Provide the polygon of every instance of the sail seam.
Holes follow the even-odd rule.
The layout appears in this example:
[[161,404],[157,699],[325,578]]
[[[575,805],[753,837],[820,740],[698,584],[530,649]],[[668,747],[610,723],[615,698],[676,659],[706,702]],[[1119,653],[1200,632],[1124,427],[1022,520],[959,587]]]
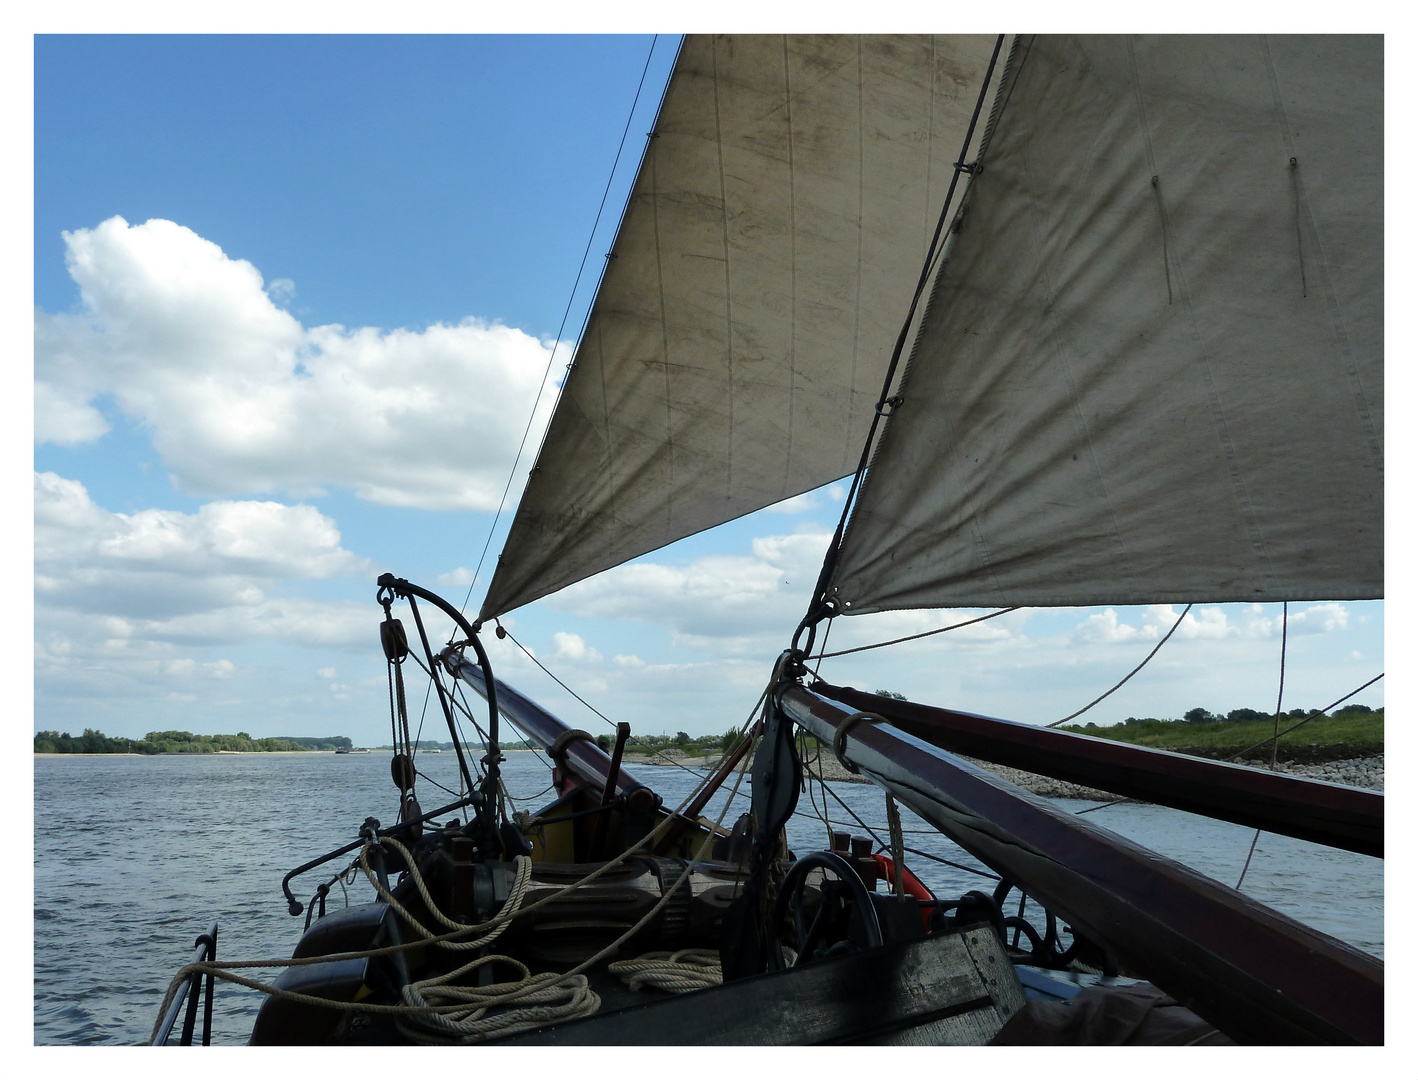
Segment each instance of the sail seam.
[[[1315,220],[1310,202],[1304,198],[1305,186],[1298,168],[1298,156],[1274,65],[1268,36],[1262,36],[1261,43],[1287,153],[1291,159],[1293,180],[1295,191],[1298,230],[1303,206],[1303,219],[1308,221],[1312,238],[1312,247],[1316,254],[1317,273],[1325,304],[1337,340],[1338,348],[1365,434],[1371,460],[1379,474],[1383,474],[1383,453],[1382,440],[1375,428],[1370,407],[1356,365],[1347,327],[1332,284],[1318,224]],[[1301,272],[1304,273],[1302,252]]]
[[798,238],[796,212],[796,177],[794,155],[794,138],[792,114],[792,85],[788,41],[788,35],[783,35],[784,98],[785,118],[787,132],[790,253],[789,350],[788,411],[787,452],[785,456],[782,489],[787,492],[792,474],[797,373],[796,356],[796,321],[798,298],[797,287],[798,257]]
[[[1113,549],[1124,568],[1123,572],[1130,581],[1134,579],[1133,559],[1118,520],[1118,512],[1102,466],[1080,387],[1080,379],[1068,345],[1059,302],[1062,290],[1060,280],[1067,238],[1051,251],[1048,235],[1052,227],[1057,235],[1070,238],[1086,232],[1088,223],[1075,231],[1074,223],[1078,212],[1074,205],[1067,205],[1057,221],[1051,221],[1043,211],[1034,216],[1035,249],[1040,253],[1040,275],[1047,295],[1040,318],[1044,326],[1044,346],[1060,370],[1068,388],[1068,399],[1078,436],[1086,449],[1088,471],[1106,514],[1107,528]],[[1026,140],[1019,148],[1019,183],[1025,188],[1038,174],[1031,162],[1030,145]],[[1081,172],[1086,176],[1098,156],[1103,133],[1101,127],[1088,147],[1087,164]],[[1130,37],[1128,44],[1141,116],[1142,110],[1140,86],[1137,82],[1137,67]],[[1144,118],[1144,135],[1150,165],[1152,161],[1151,143],[1146,131]],[[1015,394],[1022,392],[1024,379],[1015,382]],[[1043,207],[1044,199],[1034,199],[1034,206]],[[1085,57],[1081,66],[1086,70],[1089,66]],[[1018,411],[1011,409],[1006,412],[1012,416]]]
[[[665,389],[665,422],[666,426],[665,457],[666,482],[665,519],[667,529],[672,517],[673,493],[672,475],[673,469],[673,427],[669,345],[665,293],[665,284],[659,202],[657,159],[651,159],[651,179],[655,195],[651,202],[654,242],[657,298],[660,316],[661,352],[663,374]],[[711,57],[713,52],[713,39],[711,38]]]
[[865,159],[864,134],[865,87],[862,35],[857,35],[857,166],[856,260],[854,280],[853,325],[853,343],[846,414],[846,432],[854,430],[854,417],[858,386],[858,374],[860,355],[860,332],[862,297],[863,246],[864,238]]
[[[905,386],[916,363],[920,337],[920,327],[924,325],[943,286],[945,270],[972,193],[975,177],[970,175],[956,212],[934,258],[934,270],[929,265],[923,272],[923,281],[935,276],[932,287],[925,295],[914,338],[902,369],[898,386]],[[975,158],[976,166],[982,165],[991,135],[1017,80],[1028,49],[1021,36],[1015,36],[1004,59],[989,115],[979,140]],[[870,450],[870,459],[863,468],[859,467],[857,490],[864,490],[877,461],[885,451],[891,428],[889,419],[880,438],[872,447],[872,433],[868,435],[867,446]],[[854,501],[850,491],[839,527],[841,538],[834,544],[837,553],[845,550],[857,520],[857,511],[864,500],[860,496]],[[964,169],[956,169],[952,175],[952,185],[947,194],[942,216],[949,212],[955,184]],[[992,80],[992,71],[987,69],[976,116]],[[970,132],[960,151],[962,164],[968,156],[974,132]],[[835,570],[835,556],[831,547],[827,558],[834,561],[833,569],[824,568],[823,581]],[[882,390],[883,399],[890,391],[890,377]],[[903,327],[903,335],[908,329],[913,315],[908,315],[907,327]],[[994,56],[998,58],[998,42]],[[844,602],[844,611],[851,603]]]
[[[827,593],[846,534],[851,513],[870,463],[880,451],[876,434],[910,327],[915,319],[920,302],[933,271],[939,273],[940,259],[950,236],[942,234],[961,173],[967,170],[962,160],[954,171],[937,226],[938,249],[932,252],[924,265],[885,374],[881,393],[838,524],[825,556],[807,613],[794,636],[794,647],[803,630],[810,628],[826,614]],[[962,159],[967,155],[990,86],[1004,38],[1002,34],[997,37],[961,151]],[[1007,78],[1007,66],[1001,77]]]
[[717,43],[714,51],[715,121],[715,137],[720,204],[721,243],[723,248],[725,321],[725,355],[728,376],[727,397],[728,408],[726,481],[725,498],[732,498],[733,487],[735,408],[736,402],[735,385],[733,299],[730,261],[731,249],[729,238],[728,206],[719,89],[720,83],[717,62]]
[[[1177,288],[1181,295],[1192,342],[1200,359],[1200,367],[1217,438],[1220,445],[1251,551],[1258,565],[1258,570],[1269,582],[1267,589],[1255,591],[1273,594],[1275,590],[1275,573],[1257,521],[1256,511],[1246,484],[1213,369],[1213,358],[1201,330],[1180,254],[1175,252]],[[1127,44],[1137,101],[1139,120],[1148,158],[1149,171],[1156,176],[1161,174],[1156,162],[1135,46],[1135,35],[1128,35]]]

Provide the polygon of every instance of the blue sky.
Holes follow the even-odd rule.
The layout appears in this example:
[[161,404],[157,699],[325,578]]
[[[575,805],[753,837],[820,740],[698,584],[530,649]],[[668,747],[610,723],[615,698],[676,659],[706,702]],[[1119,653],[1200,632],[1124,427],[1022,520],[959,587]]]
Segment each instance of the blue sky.
[[[35,727],[135,735],[159,728],[274,734],[347,734],[361,743],[387,742],[389,721],[372,580],[387,569],[462,601],[558,333],[651,45],[651,37],[193,37],[38,37],[34,55],[34,282],[36,377]],[[607,715],[644,731],[719,732],[743,720],[799,617],[841,501],[832,487],[677,544],[532,605],[504,620],[521,642]],[[1050,722],[1079,708],[1135,666],[1182,610],[1177,609],[1025,611],[907,648],[827,663],[824,677],[1028,722]],[[1279,605],[1196,608],[1155,661],[1089,717],[1176,716],[1189,708],[1274,707],[1279,659]],[[1322,706],[1384,669],[1383,603],[1291,604],[1285,708]],[[565,366],[677,43],[657,42],[624,152],[551,370]],[[502,676],[588,731],[602,726],[504,641],[489,645]],[[840,621],[832,641],[843,648],[942,625],[976,613],[905,612]],[[1355,700],[1382,705],[1382,682]]]

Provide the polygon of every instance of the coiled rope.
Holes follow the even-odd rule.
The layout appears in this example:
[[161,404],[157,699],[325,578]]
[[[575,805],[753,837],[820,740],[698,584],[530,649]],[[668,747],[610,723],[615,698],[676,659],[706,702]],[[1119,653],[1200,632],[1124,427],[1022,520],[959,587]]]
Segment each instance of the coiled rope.
[[682,993],[721,985],[723,980],[719,954],[711,950],[697,949],[685,949],[674,952],[651,952],[633,959],[612,962],[607,969],[634,992],[646,986],[672,993]]

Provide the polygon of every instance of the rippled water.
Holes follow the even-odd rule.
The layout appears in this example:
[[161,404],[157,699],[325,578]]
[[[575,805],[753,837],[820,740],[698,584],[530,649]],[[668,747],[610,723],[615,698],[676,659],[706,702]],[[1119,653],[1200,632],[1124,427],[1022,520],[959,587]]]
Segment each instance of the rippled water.
[[[396,798],[385,752],[364,755],[290,754],[35,758],[34,1039],[37,1044],[133,1044],[146,1043],[171,974],[191,958],[195,937],[217,920],[219,959],[289,957],[304,922],[288,915],[279,881],[292,867],[351,841],[368,814],[393,821]],[[1383,862],[1263,833],[1246,879],[1244,891],[1351,944],[1383,956]],[[1157,807],[1127,804],[1091,814],[1094,821],[1233,885],[1241,871],[1253,831]],[[263,996],[257,992],[218,982],[213,1042],[244,1043]],[[504,770],[508,789],[536,807],[550,778],[538,754],[512,753]],[[989,885],[981,876],[912,857],[909,865],[941,896]],[[835,784],[834,793],[879,834],[886,835],[882,793],[868,784]],[[904,811],[907,844],[970,866],[980,866]],[[641,767],[636,774],[675,805],[698,779],[681,769]],[[825,829],[804,797],[789,831],[790,844],[801,853],[824,845]],[[456,790],[457,758],[447,753],[419,758],[420,769],[431,779]],[[863,829],[833,800],[828,815],[836,827],[860,834]],[[421,780],[420,797],[427,810],[452,799]],[[297,881],[296,894],[304,901],[321,879],[319,870]],[[362,880],[350,889],[352,903],[370,898]],[[1059,801],[1073,810],[1089,804]],[[717,815],[722,797],[707,812]]]

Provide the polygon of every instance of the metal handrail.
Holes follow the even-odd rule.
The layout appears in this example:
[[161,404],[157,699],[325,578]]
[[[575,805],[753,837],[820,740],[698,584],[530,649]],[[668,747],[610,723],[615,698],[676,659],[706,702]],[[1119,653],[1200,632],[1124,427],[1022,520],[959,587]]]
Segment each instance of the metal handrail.
[[[152,1044],[156,1046],[166,1046],[179,1014],[187,1005],[179,1045],[192,1046],[198,1004],[202,994],[202,972],[194,971],[185,981],[169,1006]],[[192,963],[201,963],[215,960],[218,925],[214,921],[206,933],[196,939]],[[215,978],[212,974],[206,976],[202,1045],[210,1046]]]

